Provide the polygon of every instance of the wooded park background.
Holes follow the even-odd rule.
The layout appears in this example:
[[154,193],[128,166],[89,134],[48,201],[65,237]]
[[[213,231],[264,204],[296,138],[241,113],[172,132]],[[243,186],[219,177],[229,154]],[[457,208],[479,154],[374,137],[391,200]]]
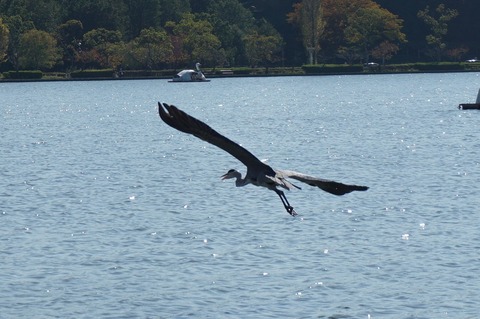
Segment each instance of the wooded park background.
[[24,70],[41,70],[69,72],[86,69],[158,70],[183,68],[197,62],[209,68],[245,67],[300,66],[306,64],[349,64],[375,62],[380,64],[418,62],[465,61],[480,57],[480,1],[474,0],[229,0],[0,0],[0,72]]

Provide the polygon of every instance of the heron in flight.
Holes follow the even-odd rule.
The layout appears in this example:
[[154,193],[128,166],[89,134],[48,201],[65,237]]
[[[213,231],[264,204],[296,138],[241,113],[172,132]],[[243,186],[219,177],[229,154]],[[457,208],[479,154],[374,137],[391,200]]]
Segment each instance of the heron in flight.
[[342,195],[355,191],[365,191],[369,188],[365,186],[349,185],[329,180],[318,178],[293,171],[287,170],[275,170],[260,160],[245,148],[222,135],[203,122],[191,116],[173,105],[158,102],[159,114],[161,118],[165,123],[174,128],[185,133],[191,134],[226,151],[243,163],[247,168],[247,174],[242,178],[241,172],[231,169],[220,178],[225,179],[236,178],[235,186],[240,187],[250,184],[265,187],[275,192],[280,198],[287,212],[293,216],[298,215],[290,204],[281,188],[288,190],[295,188],[301,189],[287,180],[287,178],[291,178],[312,186],[315,186],[329,193],[336,195]]

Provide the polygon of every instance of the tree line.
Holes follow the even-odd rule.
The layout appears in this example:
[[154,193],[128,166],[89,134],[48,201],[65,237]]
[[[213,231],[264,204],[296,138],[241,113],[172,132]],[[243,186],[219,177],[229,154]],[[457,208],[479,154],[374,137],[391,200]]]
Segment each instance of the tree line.
[[91,68],[137,69],[149,70],[181,67],[196,62],[212,67],[295,65],[325,63],[356,63],[398,61],[457,61],[479,55],[479,20],[474,13],[480,11],[480,2],[473,0],[406,0],[402,1],[378,0],[196,0],[0,0],[0,71],[33,69],[70,71]]

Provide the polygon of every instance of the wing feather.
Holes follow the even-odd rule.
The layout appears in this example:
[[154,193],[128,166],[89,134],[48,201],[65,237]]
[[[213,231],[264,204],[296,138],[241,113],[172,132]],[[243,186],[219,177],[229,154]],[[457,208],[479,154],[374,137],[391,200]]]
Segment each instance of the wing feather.
[[343,195],[349,193],[353,191],[365,191],[369,188],[367,186],[349,185],[334,181],[315,177],[304,174],[298,172],[287,170],[277,170],[277,174],[278,173],[288,178],[292,178],[312,186],[318,187],[323,190],[329,193],[336,195]]
[[267,165],[263,163],[255,156],[243,147],[227,138],[219,133],[203,122],[187,114],[173,105],[158,102],[159,114],[161,118],[165,123],[174,128],[185,133],[193,135],[224,150],[236,158],[250,169],[254,167],[265,168],[263,167],[272,169]]

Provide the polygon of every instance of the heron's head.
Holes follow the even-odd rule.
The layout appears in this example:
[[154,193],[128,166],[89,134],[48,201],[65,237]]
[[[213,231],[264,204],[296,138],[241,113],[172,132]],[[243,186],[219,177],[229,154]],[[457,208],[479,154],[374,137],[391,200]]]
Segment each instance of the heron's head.
[[227,173],[221,176],[221,178],[222,180],[234,178],[239,174],[239,172],[233,169],[230,169]]

